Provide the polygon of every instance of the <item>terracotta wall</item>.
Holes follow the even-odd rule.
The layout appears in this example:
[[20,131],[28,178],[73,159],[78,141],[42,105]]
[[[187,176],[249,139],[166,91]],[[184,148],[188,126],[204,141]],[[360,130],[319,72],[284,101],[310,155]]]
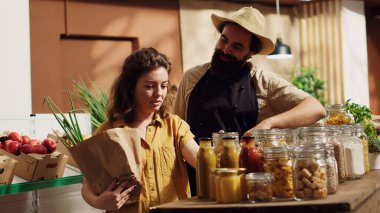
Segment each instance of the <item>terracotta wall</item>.
[[130,1],[114,0],[71,1],[57,0],[30,0],[31,61],[32,91],[32,113],[38,113],[49,112],[48,108],[42,105],[43,98],[50,95],[58,106],[62,107],[65,111],[69,109],[69,100],[66,92],[67,88],[72,88],[72,79],[77,80],[81,77],[85,79],[87,75],[107,91],[120,71],[124,59],[132,51],[140,47],[154,47],[168,56],[173,64],[173,69],[169,80],[174,84],[178,84],[182,76],[182,68],[179,25],[179,9],[178,2],[174,0],[164,0],[160,1],[148,0],[142,1],[134,0]]
[[369,84],[370,102],[370,108],[373,114],[380,115],[380,55],[380,39],[379,41],[380,35],[380,17],[375,18],[374,15],[380,10],[380,6],[372,7],[373,8],[366,7],[366,19],[367,37],[368,59],[368,73]]

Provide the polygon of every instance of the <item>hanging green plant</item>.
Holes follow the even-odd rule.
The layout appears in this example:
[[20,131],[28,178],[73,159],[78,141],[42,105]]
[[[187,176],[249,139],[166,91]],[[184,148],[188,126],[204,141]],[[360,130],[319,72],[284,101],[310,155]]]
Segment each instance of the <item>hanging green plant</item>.
[[324,98],[324,82],[316,76],[316,73],[317,69],[313,67],[302,67],[298,68],[293,68],[289,75],[291,75],[290,80],[296,87],[308,93],[314,97],[321,102],[322,106],[323,105],[327,104]]

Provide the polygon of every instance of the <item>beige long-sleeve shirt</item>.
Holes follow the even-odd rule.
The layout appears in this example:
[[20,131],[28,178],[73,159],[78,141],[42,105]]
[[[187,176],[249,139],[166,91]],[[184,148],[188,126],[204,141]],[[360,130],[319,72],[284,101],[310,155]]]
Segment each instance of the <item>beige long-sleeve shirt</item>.
[[[265,119],[289,110],[299,104],[301,101],[310,96],[309,94],[299,89],[281,77],[277,74],[259,69],[256,66],[252,66],[251,73],[253,83],[255,87],[256,93],[258,100],[259,110],[258,123]],[[174,112],[176,114],[183,119],[187,121],[187,111],[190,94],[197,83],[203,76],[210,67],[210,62],[193,68],[185,72],[180,84],[175,101]]]

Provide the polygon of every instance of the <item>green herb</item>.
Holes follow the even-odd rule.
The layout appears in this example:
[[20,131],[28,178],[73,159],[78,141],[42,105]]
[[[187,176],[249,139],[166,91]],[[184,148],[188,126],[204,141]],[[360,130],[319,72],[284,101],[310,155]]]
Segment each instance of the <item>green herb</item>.
[[65,116],[65,115],[58,107],[53,101],[50,97],[45,97],[43,103],[47,103],[49,107],[55,118],[58,122],[64,131],[65,132],[65,136],[64,136],[57,134],[54,130],[54,132],[58,138],[65,146],[69,148],[74,146],[84,140],[79,125],[76,114],[76,112],[80,110],[74,108],[74,106],[71,93],[70,94],[70,90],[68,93],[69,95],[71,106],[71,111],[68,112],[68,116]]
[[308,93],[314,97],[321,102],[322,105],[325,105],[326,102],[324,98],[324,82],[320,79],[315,76],[317,69],[312,67],[301,67],[299,71],[295,68],[290,72],[291,76],[290,80],[296,87]]
[[377,132],[374,125],[371,120],[372,114],[370,110],[367,106],[356,104],[358,103],[350,103],[350,99],[346,101],[345,105],[345,109],[353,115],[355,122],[356,123],[360,123],[363,125],[365,134],[367,135],[368,139],[369,148],[369,152],[373,153],[374,152],[380,152],[380,140],[377,136]]
[[93,93],[91,92],[89,87],[85,84],[83,80],[79,80],[81,81],[73,81],[75,96],[79,99],[82,104],[88,108],[90,115],[91,122],[93,127],[93,130],[97,129],[101,123],[105,122],[107,118],[106,111],[107,105],[109,101],[109,99],[105,92],[97,85],[92,81],[90,79],[90,84],[93,89]]

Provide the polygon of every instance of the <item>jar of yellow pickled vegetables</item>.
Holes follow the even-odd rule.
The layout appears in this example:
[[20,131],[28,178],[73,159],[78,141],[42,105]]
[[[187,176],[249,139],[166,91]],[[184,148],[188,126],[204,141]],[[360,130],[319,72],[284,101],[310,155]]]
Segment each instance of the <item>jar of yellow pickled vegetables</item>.
[[224,137],[223,142],[223,147],[220,159],[220,168],[239,168],[239,153],[237,149],[236,150],[235,137],[227,136],[229,137]]
[[234,143],[236,147],[237,150],[240,151],[239,139],[239,135],[238,132],[216,132],[212,133],[212,143],[213,149],[215,153],[217,161],[217,166],[219,169],[220,165],[220,160],[221,154],[223,150],[223,139],[226,137],[234,137]]
[[337,125],[350,124],[354,122],[354,120],[352,114],[351,114],[345,110],[344,104],[334,104],[328,107],[327,108],[327,115],[325,119],[326,126],[327,125]]
[[274,197],[279,199],[284,198],[293,198],[293,189],[292,170],[292,166],[288,152],[287,147],[265,147],[264,150],[264,160],[265,158],[264,168],[265,172],[273,174],[274,178],[272,186],[273,194]]
[[216,186],[216,199],[217,203],[237,203],[241,201],[241,185],[240,181],[241,179],[238,174],[238,169],[220,169],[222,170],[217,170],[216,183],[215,188]]

